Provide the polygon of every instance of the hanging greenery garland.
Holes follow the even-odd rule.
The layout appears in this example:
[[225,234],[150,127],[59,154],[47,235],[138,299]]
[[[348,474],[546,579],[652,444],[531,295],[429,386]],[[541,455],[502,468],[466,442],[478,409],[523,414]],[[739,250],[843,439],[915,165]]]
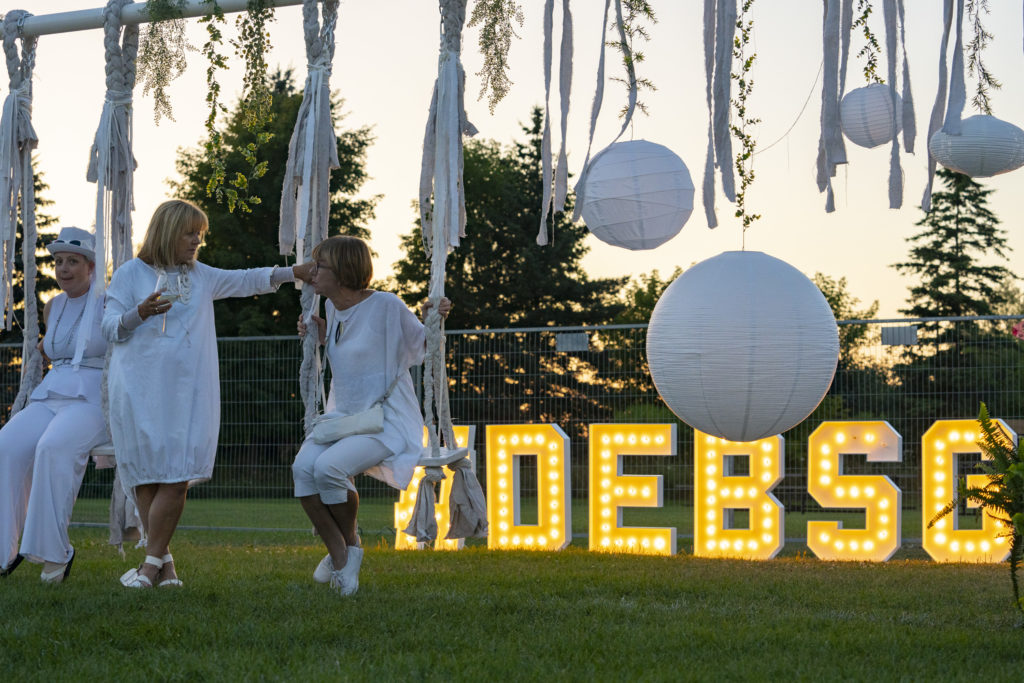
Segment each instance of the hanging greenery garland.
[[268,160],[259,161],[258,150],[273,136],[267,129],[272,119],[272,96],[268,82],[266,56],[271,48],[269,32],[266,25],[274,19],[273,7],[262,0],[249,0],[247,12],[237,18],[238,38],[231,42],[238,56],[244,59],[243,98],[240,107],[244,123],[249,131],[255,133],[256,140],[240,149],[248,166],[248,175],[238,171],[228,182],[231,187],[223,187],[223,193],[227,200],[228,209],[233,212],[236,207],[246,213],[251,212],[250,205],[261,204],[261,198],[249,192],[249,181],[264,176],[268,167]]
[[497,104],[509,92],[512,82],[509,78],[508,54],[513,38],[519,38],[512,23],[514,21],[521,27],[524,21],[522,6],[514,0],[478,0],[474,6],[468,25],[470,27],[481,26],[478,46],[484,58],[482,69],[477,74],[482,80],[479,100],[487,94],[489,107],[492,115]]
[[210,8],[210,12],[200,19],[200,23],[205,25],[208,39],[201,49],[208,62],[206,75],[207,87],[206,101],[208,106],[208,113],[205,124],[208,136],[204,146],[207,160],[211,168],[211,174],[207,182],[206,191],[208,196],[214,196],[220,202],[223,195],[223,185],[226,173],[223,149],[223,138],[216,126],[217,115],[227,111],[220,99],[221,88],[216,76],[218,70],[227,69],[227,58],[218,50],[223,43],[222,26],[227,23],[222,9],[216,0],[203,0]]
[[[657,23],[657,19],[648,0],[623,0],[624,10],[622,28],[624,39],[609,41],[607,45],[620,51],[626,72],[628,78],[612,77],[614,81],[624,84],[629,91],[631,78],[635,82],[637,90],[657,91],[656,86],[648,79],[635,76],[636,65],[645,59],[644,53],[636,49],[635,40],[648,41],[650,37],[643,22],[648,21],[652,24]],[[635,106],[647,115],[646,104],[638,99]],[[620,118],[626,116],[628,109],[628,104],[620,110]]]
[[988,70],[982,60],[982,52],[994,36],[986,30],[981,21],[982,14],[989,14],[988,0],[967,0],[966,11],[973,30],[973,37],[967,45],[967,70],[976,78],[976,90],[971,103],[981,114],[992,115],[989,93],[991,89],[1001,89],[1001,84]]
[[880,50],[880,46],[868,23],[873,10],[871,0],[858,0],[857,10],[858,16],[852,25],[853,29],[861,28],[866,42],[857,54],[858,57],[864,57],[866,61],[863,68],[865,79],[870,83],[884,84],[884,80],[879,75],[877,70],[878,64],[878,54]]
[[158,125],[162,115],[173,121],[172,108],[166,90],[168,85],[183,74],[187,66],[186,51],[194,49],[187,41],[185,35],[185,23],[182,12],[186,0],[146,0],[146,9],[149,22],[141,36],[137,58],[137,79],[143,83],[143,95],[154,94],[154,120]]
[[750,73],[757,56],[756,52],[747,54],[753,26],[753,20],[747,17],[755,0],[744,0],[737,18],[736,25],[738,31],[733,44],[733,54],[740,71],[731,73],[731,77],[736,83],[736,94],[731,101],[736,116],[730,124],[730,130],[740,144],[740,148],[735,157],[735,169],[740,179],[739,187],[736,193],[736,210],[734,215],[741,219],[744,238],[746,230],[762,215],[748,212],[746,202],[746,191],[755,179],[753,164],[756,142],[750,129],[761,121],[748,112],[748,99],[752,92],[754,83]]

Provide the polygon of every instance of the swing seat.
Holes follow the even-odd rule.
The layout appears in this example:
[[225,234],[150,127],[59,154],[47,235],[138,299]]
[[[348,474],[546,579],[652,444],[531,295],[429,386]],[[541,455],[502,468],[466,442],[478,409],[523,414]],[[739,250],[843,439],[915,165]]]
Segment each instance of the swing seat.
[[455,448],[440,448],[440,453],[438,457],[433,457],[431,448],[428,446],[423,448],[417,466],[424,467],[443,467],[457,461],[466,458],[470,453],[469,447]]
[[94,462],[96,469],[107,469],[115,467],[116,461],[113,443],[109,442],[93,448],[89,453]]

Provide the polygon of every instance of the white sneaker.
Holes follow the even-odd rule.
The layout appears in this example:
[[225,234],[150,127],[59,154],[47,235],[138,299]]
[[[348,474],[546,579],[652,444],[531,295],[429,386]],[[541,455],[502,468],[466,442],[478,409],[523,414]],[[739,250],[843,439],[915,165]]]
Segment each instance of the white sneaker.
[[316,583],[326,583],[330,582],[333,569],[333,563],[329,552],[320,562],[314,571],[313,578]]
[[358,588],[359,582],[358,578],[362,560],[364,555],[363,547],[348,547],[348,558],[346,564],[341,570],[346,576],[348,581],[353,587],[352,592],[354,593]]
[[332,570],[330,576],[330,587],[343,596],[353,595],[358,590],[358,584],[353,585],[350,581],[344,569],[340,570]]

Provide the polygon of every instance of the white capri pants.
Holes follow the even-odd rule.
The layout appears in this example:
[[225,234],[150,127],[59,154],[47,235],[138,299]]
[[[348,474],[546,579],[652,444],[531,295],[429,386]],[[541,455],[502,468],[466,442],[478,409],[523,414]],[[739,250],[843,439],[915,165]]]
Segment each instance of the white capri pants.
[[363,435],[353,435],[331,444],[319,444],[308,438],[301,447],[292,466],[295,498],[318,494],[325,505],[344,504],[348,499],[348,491],[356,491],[352,478],[379,464],[392,455],[391,451],[375,438]]
[[70,399],[49,399],[31,402],[0,429],[0,567],[6,568],[18,553],[18,540],[21,535],[21,554],[35,562],[65,563],[71,559],[72,551],[67,530],[91,449],[107,441],[107,429],[101,408],[84,400]]

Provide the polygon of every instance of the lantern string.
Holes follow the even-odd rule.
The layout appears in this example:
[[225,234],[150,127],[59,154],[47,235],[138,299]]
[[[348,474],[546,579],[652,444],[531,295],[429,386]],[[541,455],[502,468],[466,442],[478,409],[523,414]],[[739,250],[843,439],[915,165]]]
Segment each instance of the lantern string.
[[770,144],[759,149],[754,152],[755,156],[764,152],[778,144],[788,137],[799,121],[807,107],[822,73],[824,61],[819,64],[819,69],[815,78],[811,85],[807,96],[801,108],[792,124],[789,127],[780,137]]

